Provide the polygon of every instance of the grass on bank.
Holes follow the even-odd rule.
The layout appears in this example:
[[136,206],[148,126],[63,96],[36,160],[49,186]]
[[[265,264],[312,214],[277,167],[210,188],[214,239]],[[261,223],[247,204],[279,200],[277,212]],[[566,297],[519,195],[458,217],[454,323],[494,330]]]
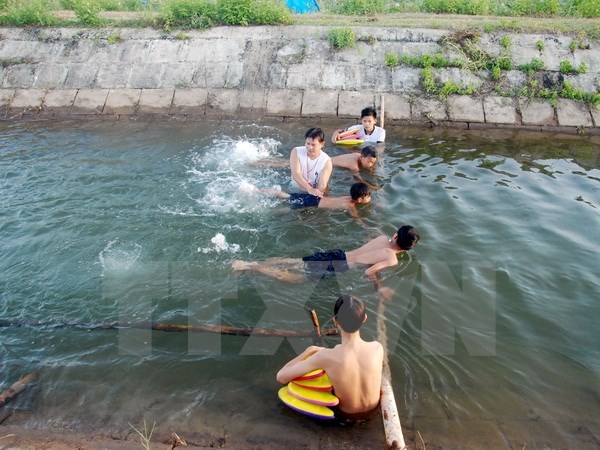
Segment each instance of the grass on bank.
[[318,0],[322,12],[314,14],[292,15],[282,0],[0,0],[0,25],[17,26],[121,26],[202,29],[218,25],[251,25],[284,24],[339,26],[415,27],[462,30],[531,32],[571,34],[594,40],[600,40],[600,0],[374,0]]

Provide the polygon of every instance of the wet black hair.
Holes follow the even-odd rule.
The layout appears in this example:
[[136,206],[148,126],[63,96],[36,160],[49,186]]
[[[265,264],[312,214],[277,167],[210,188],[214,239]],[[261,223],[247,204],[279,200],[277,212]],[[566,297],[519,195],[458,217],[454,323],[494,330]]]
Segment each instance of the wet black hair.
[[356,332],[361,328],[366,316],[366,310],[363,302],[357,298],[350,295],[342,295],[337,300],[334,306],[334,313],[338,324],[345,332],[350,333]]
[[315,139],[319,141],[320,142],[325,142],[325,135],[322,129],[317,127],[313,127],[308,130],[305,134],[305,139],[309,138],[314,140]]
[[372,146],[365,146],[361,151],[361,156],[364,157],[372,157],[377,158],[377,150]]
[[408,225],[404,225],[399,228],[397,232],[397,237],[396,242],[399,247],[404,250],[410,250],[414,248],[419,241],[420,237],[417,231],[414,227]]
[[357,182],[352,185],[350,189],[350,194],[351,198],[355,201],[362,197],[364,197],[370,194],[370,189],[368,185],[366,183],[362,182]]
[[361,118],[369,116],[371,116],[377,119],[377,113],[374,107],[365,107],[361,112]]

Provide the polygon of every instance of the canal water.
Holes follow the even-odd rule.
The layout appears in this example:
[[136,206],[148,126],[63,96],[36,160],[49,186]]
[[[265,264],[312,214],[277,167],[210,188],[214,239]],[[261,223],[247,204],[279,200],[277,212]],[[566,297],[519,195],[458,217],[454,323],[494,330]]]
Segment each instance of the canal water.
[[[123,321],[221,325],[286,330],[312,330],[306,309],[315,309],[324,328],[331,327],[332,303],[340,293],[351,293],[365,300],[370,315],[362,337],[375,339],[378,321],[384,320],[393,384],[405,434],[411,443],[454,448],[495,448],[546,445],[552,448],[598,448],[600,437],[600,359],[598,255],[600,238],[600,144],[595,138],[505,131],[459,131],[388,127],[388,139],[375,171],[363,177],[382,188],[373,192],[371,204],[358,209],[359,220],[345,211],[291,210],[284,202],[252,191],[248,186],[289,188],[289,170],[264,163],[287,158],[292,147],[303,143],[307,124],[230,122],[118,122],[15,122],[0,124],[0,321],[0,377],[0,390],[35,369],[40,377],[34,386],[3,409],[12,413],[3,425],[134,438],[136,429],[156,422],[157,436],[170,436],[170,429],[198,443],[241,447],[378,448],[384,444],[382,418],[351,427],[319,423],[288,409],[277,400],[276,371],[311,340],[157,332],[137,329],[99,330],[87,326]],[[233,259],[258,260],[274,256],[297,257],[332,248],[351,249],[382,233],[391,236],[402,223],[415,226],[423,239],[394,269],[382,272],[382,283],[395,291],[394,297],[381,308],[370,281],[358,270],[333,278],[291,286],[259,275],[232,272]],[[346,195],[354,179],[350,172],[334,170],[330,195]],[[322,125],[327,135],[326,152],[333,156],[354,150],[332,146],[328,139],[335,126]],[[327,337],[324,345],[336,345],[337,337]]]

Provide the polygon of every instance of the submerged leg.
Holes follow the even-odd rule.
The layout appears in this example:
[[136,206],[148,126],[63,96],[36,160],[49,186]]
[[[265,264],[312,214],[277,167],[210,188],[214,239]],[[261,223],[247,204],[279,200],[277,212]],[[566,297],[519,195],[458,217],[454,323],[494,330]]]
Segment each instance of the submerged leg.
[[299,283],[307,280],[304,275],[300,273],[293,273],[289,271],[289,269],[298,270],[303,267],[302,261],[298,259],[286,258],[271,258],[260,262],[236,260],[231,263],[233,270],[238,271],[248,271],[260,273],[282,281],[294,283]]

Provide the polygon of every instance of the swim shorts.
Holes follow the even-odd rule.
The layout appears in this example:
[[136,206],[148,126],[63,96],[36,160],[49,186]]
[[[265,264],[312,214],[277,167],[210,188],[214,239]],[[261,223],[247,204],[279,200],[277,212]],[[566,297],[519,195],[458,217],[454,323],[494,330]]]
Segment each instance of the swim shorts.
[[298,209],[310,207],[318,207],[321,199],[320,197],[311,194],[305,193],[290,193],[289,201],[291,205],[291,209]]
[[380,409],[380,402],[375,407],[368,411],[363,412],[359,413],[346,413],[342,411],[337,407],[332,407],[337,423],[344,425],[349,424],[353,424],[367,421],[371,419],[379,413]]
[[301,258],[304,261],[306,274],[309,279],[318,279],[325,276],[335,275],[335,272],[343,272],[349,269],[347,262],[345,251],[338,249],[322,252],[318,252],[312,255]]

